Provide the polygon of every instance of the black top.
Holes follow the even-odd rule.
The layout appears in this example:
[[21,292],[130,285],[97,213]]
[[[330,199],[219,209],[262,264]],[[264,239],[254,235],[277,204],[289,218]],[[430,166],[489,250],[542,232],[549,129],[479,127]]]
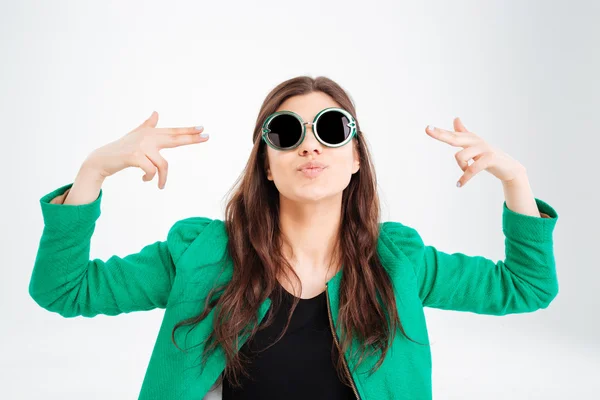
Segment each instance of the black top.
[[[338,376],[332,356],[337,357],[338,349],[334,342],[330,325],[325,291],[310,299],[300,299],[285,334],[275,345],[264,351],[256,354],[257,349],[263,349],[275,341],[287,322],[287,318],[294,296],[280,285],[278,289],[283,293],[283,300],[272,324],[265,329],[258,331],[255,336],[245,342],[240,351],[252,360],[246,366],[250,379],[240,374],[242,388],[231,388],[228,379],[223,379],[222,400],[261,399],[284,399],[289,400],[306,399],[348,400],[356,398],[351,387],[343,384]],[[276,311],[273,303],[262,321],[263,325],[270,313]]]

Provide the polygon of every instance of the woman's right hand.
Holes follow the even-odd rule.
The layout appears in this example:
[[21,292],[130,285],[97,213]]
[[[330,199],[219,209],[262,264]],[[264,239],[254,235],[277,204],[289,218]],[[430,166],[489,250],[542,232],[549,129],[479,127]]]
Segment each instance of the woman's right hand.
[[197,127],[156,128],[158,120],[158,113],[154,110],[150,117],[139,126],[119,139],[95,150],[89,155],[85,162],[86,167],[94,169],[103,179],[129,167],[139,167],[145,172],[142,181],[151,181],[158,170],[159,178],[158,185],[161,190],[165,187],[167,176],[168,164],[158,150],[204,142],[208,140],[208,135],[202,137],[203,127]]

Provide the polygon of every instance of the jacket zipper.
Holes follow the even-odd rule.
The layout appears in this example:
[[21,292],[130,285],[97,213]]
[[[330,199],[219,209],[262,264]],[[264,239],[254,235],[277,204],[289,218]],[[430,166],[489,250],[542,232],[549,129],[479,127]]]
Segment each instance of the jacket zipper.
[[[340,348],[337,335],[334,329],[331,312],[328,293],[328,288],[326,284],[326,293],[328,312],[330,326],[334,341],[340,353]],[[351,385],[357,400],[361,400],[356,387],[354,380],[349,371],[346,361],[345,357],[343,357],[343,361],[344,369],[347,375],[350,379]]]

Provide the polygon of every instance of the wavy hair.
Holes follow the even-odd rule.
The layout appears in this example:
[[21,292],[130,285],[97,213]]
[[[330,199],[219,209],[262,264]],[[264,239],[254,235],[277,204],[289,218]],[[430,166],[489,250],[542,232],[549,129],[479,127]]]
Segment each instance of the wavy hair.
[[[336,239],[334,257],[343,268],[339,297],[340,348],[335,366],[343,383],[350,385],[343,368],[343,358],[354,336],[361,342],[359,365],[367,351],[382,353],[373,371],[380,367],[398,328],[407,336],[399,320],[392,282],[377,253],[380,217],[380,209],[375,172],[367,145],[364,140],[352,99],[337,83],[326,77],[299,76],[282,82],[267,95],[260,109],[252,137],[254,145],[244,170],[228,193],[232,193],[225,209],[225,221],[228,238],[228,251],[234,266],[232,280],[225,285],[213,288],[206,299],[203,312],[198,316],[184,320],[175,325],[172,336],[175,346],[174,333],[180,326],[199,324],[216,306],[213,331],[207,339],[203,354],[203,364],[216,346],[221,345],[226,357],[225,373],[233,386],[240,386],[239,374],[249,375],[244,369],[245,357],[237,351],[239,335],[254,335],[259,329],[272,323],[274,312],[259,326],[257,318],[258,309],[268,296],[273,296],[273,308],[279,307],[281,299],[277,278],[283,268],[293,273],[301,286],[300,280],[282,253],[283,236],[279,224],[279,193],[274,183],[267,179],[268,162],[266,144],[261,139],[261,128],[264,120],[288,98],[317,91],[328,95],[357,120],[358,133],[351,141],[358,151],[360,168],[352,177],[342,196],[341,224]],[[288,328],[291,316],[300,299],[294,298],[285,328],[276,341],[280,339]]]

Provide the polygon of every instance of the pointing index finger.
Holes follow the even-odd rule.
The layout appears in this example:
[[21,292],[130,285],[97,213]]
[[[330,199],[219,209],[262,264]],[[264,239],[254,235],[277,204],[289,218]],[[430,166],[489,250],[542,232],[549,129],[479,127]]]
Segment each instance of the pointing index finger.
[[157,133],[175,135],[197,134],[203,131],[204,128],[201,126],[197,126],[195,127],[185,127],[163,128],[156,128],[153,130]]
[[426,128],[426,132],[431,136],[446,142],[450,139],[452,139],[456,137],[456,133],[452,132],[436,127],[432,125],[428,125]]
[[457,147],[463,147],[471,145],[475,143],[477,139],[460,133],[449,131],[429,125],[426,128],[426,133],[430,136],[441,141]]

